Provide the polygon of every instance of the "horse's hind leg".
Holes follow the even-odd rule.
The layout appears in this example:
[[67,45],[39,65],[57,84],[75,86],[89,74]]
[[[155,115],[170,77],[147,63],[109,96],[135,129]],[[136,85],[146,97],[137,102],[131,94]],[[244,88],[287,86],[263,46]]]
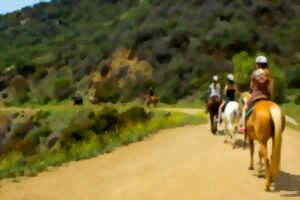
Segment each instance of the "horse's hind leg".
[[210,114],[210,118],[211,126],[211,131],[214,135],[215,133],[215,129],[214,116],[211,112]]
[[268,191],[270,186],[270,168],[267,149],[267,144],[260,143],[260,147],[259,151],[260,157],[261,155],[264,159],[265,168],[266,174],[266,180],[265,191]]
[[253,170],[253,163],[254,149],[254,140],[253,140],[249,138],[250,153],[250,163],[249,170]]

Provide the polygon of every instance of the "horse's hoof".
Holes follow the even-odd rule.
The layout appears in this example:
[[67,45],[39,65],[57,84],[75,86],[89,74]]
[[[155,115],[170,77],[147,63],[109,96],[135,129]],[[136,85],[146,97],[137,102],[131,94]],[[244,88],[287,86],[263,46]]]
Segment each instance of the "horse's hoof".
[[265,186],[264,192],[265,191],[266,192],[270,191],[269,186]]
[[258,173],[257,177],[258,176],[260,178],[264,178],[264,174],[262,173]]
[[229,142],[226,140],[224,140],[224,144],[227,144]]
[[251,170],[255,169],[252,167],[247,168],[250,170]]

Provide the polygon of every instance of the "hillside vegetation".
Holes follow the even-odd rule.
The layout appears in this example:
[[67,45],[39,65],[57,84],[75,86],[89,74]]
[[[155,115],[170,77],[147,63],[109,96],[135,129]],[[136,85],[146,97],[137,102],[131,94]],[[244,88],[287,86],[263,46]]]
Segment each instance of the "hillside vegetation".
[[[37,103],[45,103],[55,99],[60,101],[70,97],[77,91],[81,91],[85,96],[88,92],[87,88],[94,88],[99,96],[106,101],[129,101],[144,94],[149,86],[153,86],[161,101],[174,104],[178,99],[189,96],[206,87],[213,74],[219,74],[225,77],[226,73],[232,72],[237,65],[244,61],[245,56],[249,58],[248,65],[254,68],[254,56],[261,52],[267,55],[272,61],[279,84],[293,88],[300,88],[300,12],[299,1],[273,0],[188,0],[92,0],[54,0],[50,3],[41,3],[31,8],[25,8],[20,11],[0,16],[0,69],[1,73],[0,86],[1,91],[9,94],[7,105],[31,101]],[[241,83],[242,89],[247,89],[247,84]]]

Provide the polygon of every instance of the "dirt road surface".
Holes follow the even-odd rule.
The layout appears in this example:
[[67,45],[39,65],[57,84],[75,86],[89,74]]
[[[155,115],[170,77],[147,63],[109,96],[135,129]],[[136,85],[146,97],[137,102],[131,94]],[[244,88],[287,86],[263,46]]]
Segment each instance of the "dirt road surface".
[[[272,186],[270,192],[264,192],[265,179],[257,177],[257,170],[249,171],[249,150],[241,147],[233,150],[229,144],[224,144],[224,136],[210,134],[208,125],[200,125],[198,126],[188,126],[160,131],[156,134],[149,137],[143,141],[119,148],[110,154],[100,155],[93,159],[69,163],[42,173],[35,177],[25,178],[19,178],[18,183],[8,179],[0,181],[0,200],[165,200],[169,199],[174,200],[257,200],[300,199],[300,133],[289,128],[285,130],[283,137],[281,171],[280,176]],[[257,151],[255,154],[256,170],[258,166]],[[238,135],[237,139],[241,144],[242,135]]]

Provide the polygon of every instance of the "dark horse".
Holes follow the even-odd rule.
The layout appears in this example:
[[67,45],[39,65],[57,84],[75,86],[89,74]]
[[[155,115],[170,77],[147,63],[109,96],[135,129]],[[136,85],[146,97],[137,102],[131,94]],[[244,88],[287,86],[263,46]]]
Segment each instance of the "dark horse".
[[216,118],[218,114],[218,110],[221,103],[221,99],[217,96],[213,96],[208,99],[208,111],[210,116],[211,128],[211,132],[214,134],[218,133],[217,132],[217,125]]
[[72,97],[72,98],[74,105],[83,105],[83,98],[80,96],[74,96],[76,97]]

